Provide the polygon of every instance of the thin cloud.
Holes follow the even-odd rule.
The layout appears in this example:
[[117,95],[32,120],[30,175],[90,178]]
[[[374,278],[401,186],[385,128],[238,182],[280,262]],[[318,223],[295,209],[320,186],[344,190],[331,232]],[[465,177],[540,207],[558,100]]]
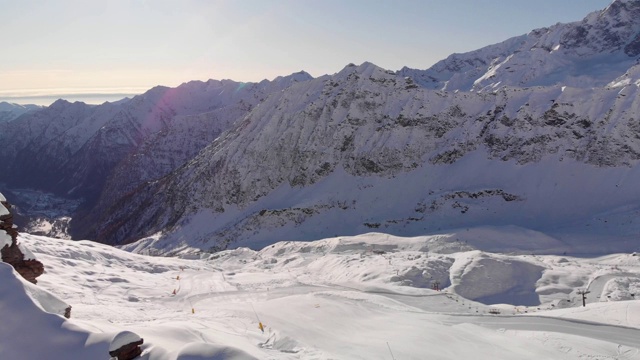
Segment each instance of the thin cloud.
[[148,90],[148,87],[108,87],[104,88],[60,88],[38,89],[26,89],[4,90],[0,90],[0,97],[8,99],[15,98],[32,98],[53,97],[57,96],[61,97],[74,96],[88,96],[111,95],[131,95],[140,94]]

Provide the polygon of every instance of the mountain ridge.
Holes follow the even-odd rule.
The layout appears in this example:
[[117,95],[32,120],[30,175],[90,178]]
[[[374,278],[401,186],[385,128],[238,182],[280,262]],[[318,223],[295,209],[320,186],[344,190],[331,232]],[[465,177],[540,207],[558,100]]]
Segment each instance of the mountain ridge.
[[[258,83],[240,83],[229,80],[185,83],[176,88],[157,87],[124,103],[93,107],[59,102],[45,113],[72,109],[97,115],[92,117],[57,115],[55,127],[34,126],[10,155],[10,183],[29,175],[33,183],[63,194],[84,198],[86,203],[73,214],[72,233],[75,238],[88,238],[111,244],[123,244],[139,240],[166,255],[178,248],[223,249],[230,246],[262,246],[281,239],[309,240],[341,234],[350,235],[376,230],[407,236],[477,226],[519,226],[543,232],[554,232],[563,241],[575,241],[588,225],[611,230],[593,217],[623,224],[615,233],[617,246],[631,248],[629,237],[636,227],[630,219],[637,210],[632,201],[640,196],[632,186],[640,158],[638,67],[634,51],[634,36],[640,34],[640,0],[615,1],[605,10],[590,14],[580,22],[553,25],[465,54],[455,54],[426,70],[387,71],[371,63],[349,64],[335,74],[313,78],[304,71]],[[38,160],[28,171],[19,166],[17,154],[28,144],[41,144],[22,154],[21,161]],[[27,130],[37,117],[24,117],[7,125]],[[43,171],[60,172],[56,179],[39,176]],[[563,204],[574,202],[579,211]],[[62,135],[64,142],[49,141]]]
[[537,29],[527,34],[508,39],[500,43],[462,54],[454,54],[425,70],[410,69],[406,67],[397,72],[403,76],[410,76],[419,84],[427,88],[454,91],[489,91],[503,85],[521,87],[562,85],[578,87],[602,87],[621,75],[630,67],[638,63],[640,51],[640,3],[636,0],[614,0],[606,9],[591,13],[581,21],[565,24],[559,23],[550,27]]
[[[203,82],[195,81],[183,84],[175,89],[159,86],[120,104],[105,103],[94,107],[80,102],[72,103],[60,99],[50,106],[25,118],[5,124],[0,133],[0,138],[6,145],[4,171],[1,181],[13,184],[32,186],[76,197],[85,197],[100,190],[111,170],[126,157],[134,156],[137,148],[158,132],[169,129],[173,117],[195,115],[220,108],[237,101],[257,102],[270,91],[278,91],[296,81],[300,81],[309,74],[298,74],[279,78],[276,82],[266,82],[247,84],[228,80]],[[88,183],[97,183],[96,187],[85,188]],[[31,161],[35,157],[43,160]]]
[[[462,171],[469,184],[447,190],[441,198],[426,196],[425,202],[410,202],[386,216],[370,208],[376,204],[368,193],[365,200],[350,199],[343,191],[340,196],[324,196],[331,187],[311,192],[297,202],[280,199],[272,194],[282,191],[285,199],[319,183],[349,181],[354,193],[361,193],[359,182],[385,182],[416,191],[415,186],[393,180],[401,176],[417,176],[427,180],[437,168],[454,164],[467,156],[486,157],[486,167],[495,162],[526,166],[544,161],[562,161],[602,168],[634,167],[640,157],[640,147],[632,140],[639,136],[637,122],[620,121],[618,113],[639,114],[638,87],[628,86],[624,95],[617,89],[576,89],[557,87],[534,89],[503,89],[495,93],[446,93],[420,89],[407,80],[369,63],[358,66],[348,66],[333,76],[304,83],[273,96],[251,112],[249,116],[175,172],[157,182],[150,183],[125,200],[98,223],[105,225],[106,236],[114,236],[107,228],[117,228],[122,239],[133,236],[126,233],[141,217],[145,226],[132,231],[169,232],[208,224],[199,236],[203,246],[224,247],[240,239],[258,239],[260,246],[268,244],[269,232],[263,218],[293,226],[287,236],[293,238],[297,228],[308,220],[318,224],[334,222],[336,209],[349,210],[360,223],[348,221],[356,232],[378,228],[400,213],[405,214],[394,231],[404,235],[415,235],[416,225],[407,233],[401,232],[406,222],[425,222],[428,207],[434,207],[431,216],[438,216],[441,200],[465,214],[478,204],[474,199],[498,199],[515,204],[527,201],[522,189],[514,192],[493,178],[493,184],[477,185]],[[331,230],[308,230],[316,238],[328,236]],[[433,182],[434,187],[443,187],[442,178]],[[326,215],[333,220],[309,220]],[[427,230],[436,231],[438,226],[428,225]],[[378,219],[367,222],[368,213]],[[468,203],[449,201],[458,197]],[[354,205],[360,201],[368,202],[367,206]],[[326,180],[334,174],[341,180]],[[490,224],[497,219],[482,217]],[[470,215],[447,214],[453,218]],[[603,105],[591,99],[607,100]],[[383,203],[392,199],[378,196]],[[302,103],[293,100],[305,98]]]

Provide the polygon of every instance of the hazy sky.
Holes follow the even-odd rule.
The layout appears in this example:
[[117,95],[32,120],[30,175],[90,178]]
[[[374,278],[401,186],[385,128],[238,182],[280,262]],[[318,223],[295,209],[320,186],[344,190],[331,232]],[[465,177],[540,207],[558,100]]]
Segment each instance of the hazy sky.
[[526,33],[535,28],[583,19],[589,12],[605,8],[611,0],[228,0],[224,1],[210,0],[104,0],[0,0],[0,101],[19,96],[84,93],[137,93],[156,85],[176,86],[185,81],[228,78],[241,81],[257,81],[304,70],[315,76],[335,73],[348,64],[369,61],[388,69],[397,70],[404,66],[424,69],[452,53],[469,51]]

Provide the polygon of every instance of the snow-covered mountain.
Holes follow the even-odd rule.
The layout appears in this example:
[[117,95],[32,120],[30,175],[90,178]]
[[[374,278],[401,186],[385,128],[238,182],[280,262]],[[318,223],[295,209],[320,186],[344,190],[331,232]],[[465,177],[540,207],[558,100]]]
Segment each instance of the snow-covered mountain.
[[[145,238],[133,248],[140,252],[146,246],[162,254],[193,248],[216,249],[244,245],[258,247],[285,239],[309,240],[338,235],[354,235],[374,230],[409,236],[482,226],[517,227],[541,231],[566,244],[585,243],[584,252],[636,250],[639,190],[640,128],[639,74],[637,43],[640,26],[640,0],[616,0],[605,10],[588,15],[583,21],[541,29],[470,53],[453,55],[427,70],[388,71],[372,64],[348,65],[338,73],[313,79],[303,72],[255,84],[236,83],[230,80],[186,83],[174,89],[158,87],[126,102],[96,106],[59,102],[46,109],[7,123],[0,134],[0,141],[9,145],[0,166],[0,180],[13,186],[34,187],[86,200],[70,221],[73,235],[118,245]],[[560,245],[548,251],[563,251]]]
[[[455,54],[427,70],[388,71],[368,62],[314,79],[305,71],[254,84],[227,80],[191,81],[176,88],[156,87],[135,98],[94,106],[60,100],[47,108],[29,109],[0,102],[0,246],[4,246],[0,268],[0,352],[2,359],[101,359],[126,351],[147,360],[210,359],[461,359],[640,359],[640,242],[640,63],[640,0],[615,0],[608,8],[574,24],[559,24],[466,54]],[[30,233],[68,237],[70,232],[78,241],[55,239]],[[18,232],[15,224],[25,217],[30,223]]]
[[[422,89],[409,80],[367,62],[359,66],[348,66],[337,74],[303,82],[271,96],[181,168],[132,192],[99,219],[95,236],[102,241],[118,243],[164,231],[163,241],[147,240],[156,247],[173,249],[185,246],[223,248],[230,244],[260,246],[282,239],[311,239],[338,234],[357,234],[375,229],[403,235],[414,235],[446,229],[485,225],[513,225],[553,232],[570,223],[583,230],[596,214],[627,206],[627,211],[638,211],[633,204],[640,196],[637,186],[640,140],[638,87],[579,89],[567,87],[506,88],[490,93],[451,93]],[[629,240],[626,234],[638,229],[633,221],[617,229],[621,243]]]
[[501,43],[463,54],[454,54],[425,70],[404,68],[398,72],[403,76],[410,76],[420,85],[432,89],[471,91],[491,91],[501,86],[516,86],[520,87],[564,85],[574,87],[603,87],[623,74],[640,59],[640,3],[636,0],[615,0],[604,10],[592,13],[581,21],[567,24],[557,24],[553,26],[534,30],[527,34],[509,39]]
[[[105,187],[115,189],[111,196],[126,192],[140,183],[162,176],[194,155],[236,120],[272,92],[281,90],[293,83],[310,79],[311,75],[302,72],[258,83],[240,83],[229,80],[204,82],[192,81],[175,88],[157,87],[128,101],[92,106],[78,102],[72,103],[60,100],[43,110],[31,113],[5,124],[0,130],[0,141],[4,144],[3,159],[0,169],[0,180],[14,187],[30,187],[86,200],[85,209],[94,205]],[[170,155],[163,160],[159,160],[158,151]]]

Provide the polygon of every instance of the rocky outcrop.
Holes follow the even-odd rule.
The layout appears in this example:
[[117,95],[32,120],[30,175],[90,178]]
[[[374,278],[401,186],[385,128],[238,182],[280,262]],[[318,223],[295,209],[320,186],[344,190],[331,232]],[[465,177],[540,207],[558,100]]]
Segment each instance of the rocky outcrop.
[[2,194],[0,194],[0,246],[3,246],[0,250],[2,261],[12,265],[19,274],[28,281],[37,284],[36,278],[44,273],[44,266],[40,261],[36,260],[30,252],[16,242],[18,233],[13,224],[13,216],[9,210],[11,206],[6,200]]
[[142,354],[142,350],[139,346],[143,344],[144,340],[134,333],[129,331],[122,331],[114,337],[110,345],[109,351],[109,355],[113,358],[120,360],[130,360],[134,359]]
[[141,355],[142,351],[140,347],[143,342],[142,338],[141,340],[125,345],[118,349],[113,351],[109,351],[109,355],[119,360],[130,360],[135,358]]

